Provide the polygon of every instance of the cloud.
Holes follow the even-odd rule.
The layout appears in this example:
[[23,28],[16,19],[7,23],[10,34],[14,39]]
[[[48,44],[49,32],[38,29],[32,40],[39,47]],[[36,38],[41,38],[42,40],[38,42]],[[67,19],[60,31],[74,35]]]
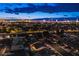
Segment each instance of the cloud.
[[[15,13],[16,14],[16,13],[33,13],[34,12],[40,11],[40,12],[47,12],[47,13],[52,13],[52,12],[55,12],[53,11],[53,7],[54,5],[53,6],[50,6],[49,4],[26,4],[26,5],[24,4],[24,6],[23,6],[20,4],[20,7],[17,7],[17,6],[12,9],[12,8],[9,7],[5,7],[3,10],[4,12],[6,12],[6,13]],[[28,5],[28,7],[25,6]],[[22,6],[22,7],[21,6]]]
[[9,4],[5,3],[7,4],[0,4],[0,8],[1,6],[0,11],[2,12],[9,13],[13,13],[18,15],[20,13],[29,13],[40,12],[49,13],[62,12],[78,12],[79,10],[79,4],[75,3],[77,4],[68,3],[70,4],[66,3],[57,3],[59,4],[55,3],[7,3]]

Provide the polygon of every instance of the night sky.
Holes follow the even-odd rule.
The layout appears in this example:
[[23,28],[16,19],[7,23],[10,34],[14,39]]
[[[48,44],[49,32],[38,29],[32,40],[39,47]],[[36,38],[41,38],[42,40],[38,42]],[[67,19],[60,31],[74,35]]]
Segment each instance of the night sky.
[[0,3],[0,18],[15,18],[24,19],[31,18],[29,19],[40,18],[56,18],[69,17],[79,17],[79,3]]

